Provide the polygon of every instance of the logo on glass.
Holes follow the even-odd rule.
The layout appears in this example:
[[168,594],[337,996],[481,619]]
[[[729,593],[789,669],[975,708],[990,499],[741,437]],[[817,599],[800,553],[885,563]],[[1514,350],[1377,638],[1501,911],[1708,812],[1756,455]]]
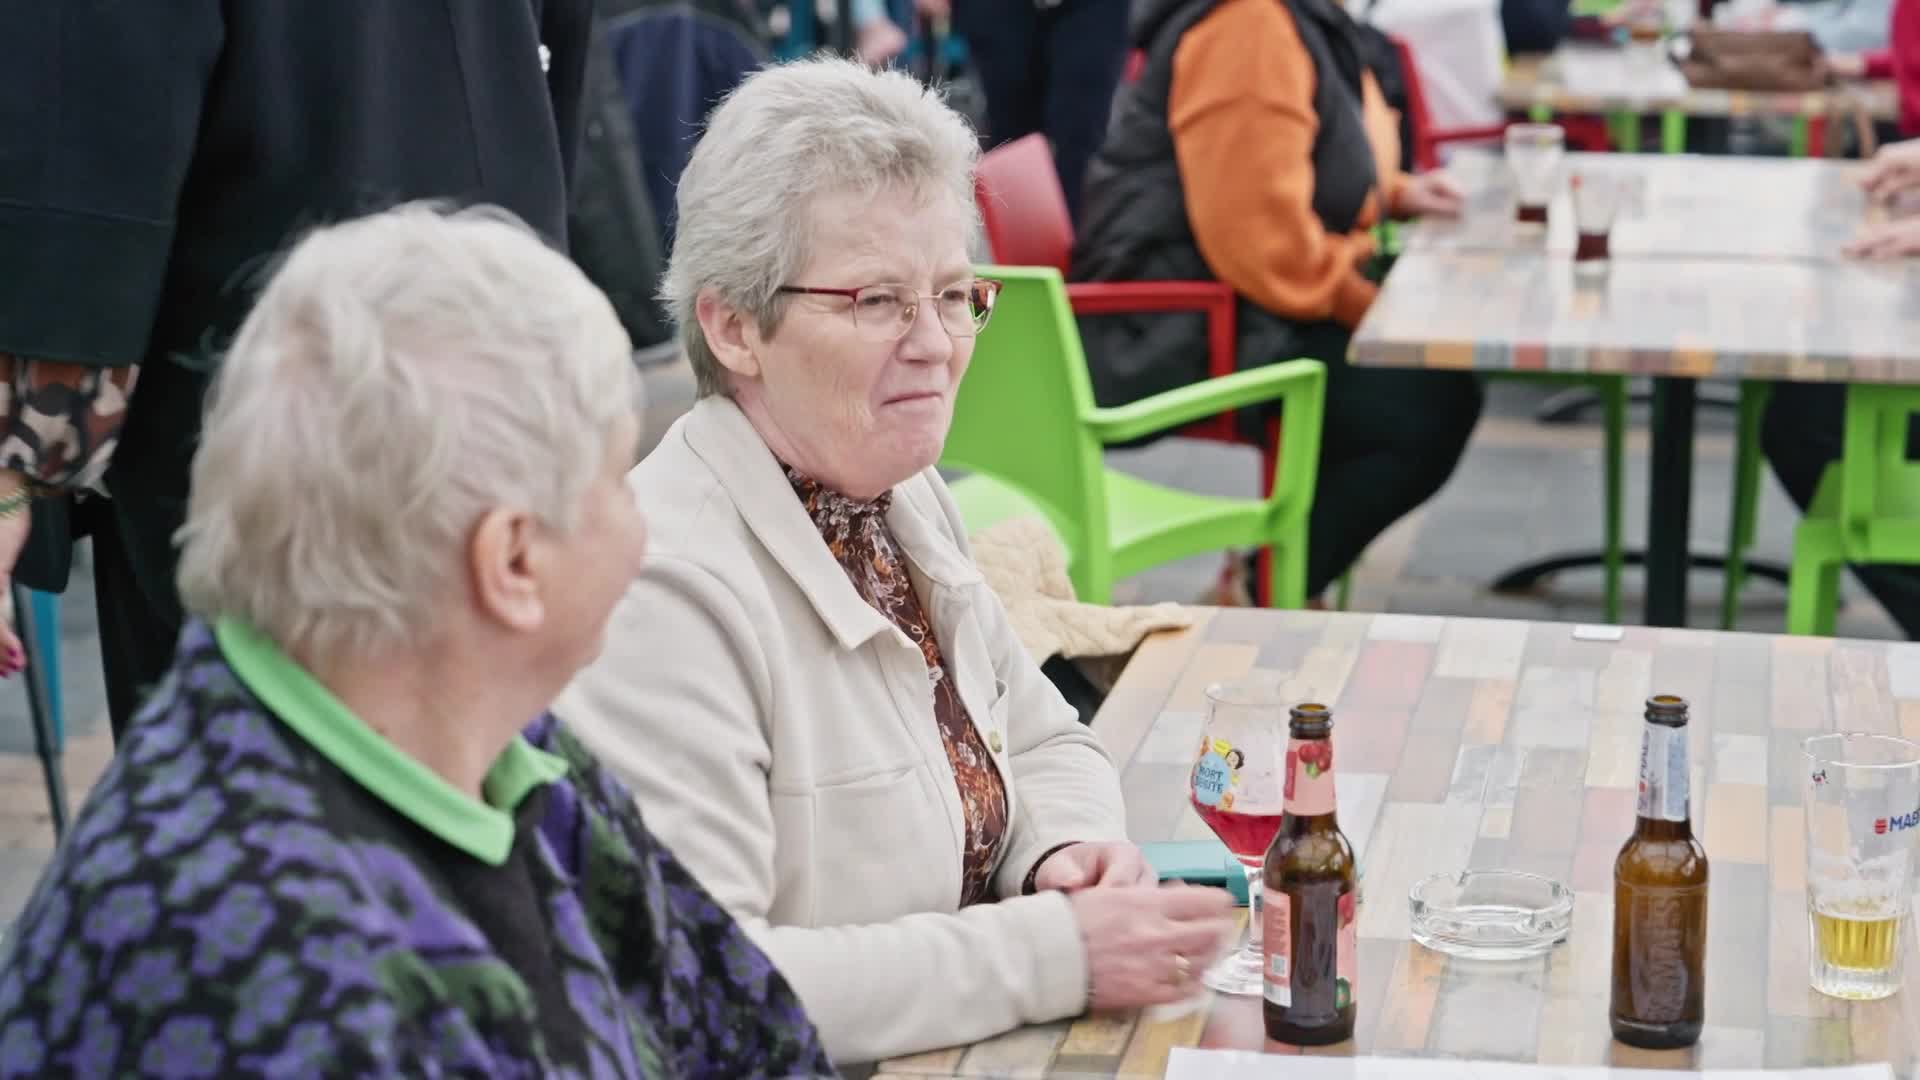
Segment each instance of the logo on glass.
[[1876,819],[1874,823],[1874,831],[1876,835],[1884,835],[1909,829],[1920,827],[1920,807],[1906,814]]

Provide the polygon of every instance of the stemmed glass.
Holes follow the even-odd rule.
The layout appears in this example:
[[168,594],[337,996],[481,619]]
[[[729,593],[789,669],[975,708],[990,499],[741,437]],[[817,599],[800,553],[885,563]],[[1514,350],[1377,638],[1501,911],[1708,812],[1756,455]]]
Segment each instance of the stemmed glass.
[[1260,995],[1263,991],[1263,963],[1260,906],[1263,858],[1279,827],[1284,809],[1284,768],[1287,743],[1287,711],[1277,682],[1250,681],[1213,685],[1206,690],[1207,710],[1200,746],[1190,776],[1190,804],[1241,865],[1247,879],[1250,913],[1246,941],[1240,949],[1223,957],[1203,974],[1203,984],[1218,992],[1237,995]]

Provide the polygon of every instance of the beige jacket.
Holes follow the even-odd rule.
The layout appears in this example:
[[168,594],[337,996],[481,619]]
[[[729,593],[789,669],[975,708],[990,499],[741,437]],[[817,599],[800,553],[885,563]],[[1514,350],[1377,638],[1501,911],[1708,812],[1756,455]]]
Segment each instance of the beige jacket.
[[888,517],[970,714],[1007,782],[1010,833],[993,884],[1005,901],[959,909],[963,810],[935,721],[926,665],[918,648],[862,599],[827,549],[773,456],[730,399],[701,400],[629,476],[652,533],[647,565],[614,614],[604,654],[562,695],[554,710],[633,786],[649,826],[749,930],[794,986],[837,1061],[856,1062],[978,1040],[1017,1026],[1073,1016],[1084,1009],[1088,968],[1077,925],[1064,895],[1018,896],[1037,857],[1061,842],[1125,838],[1116,772],[1103,749],[1029,658],[969,555],[957,511],[932,469],[897,486]]

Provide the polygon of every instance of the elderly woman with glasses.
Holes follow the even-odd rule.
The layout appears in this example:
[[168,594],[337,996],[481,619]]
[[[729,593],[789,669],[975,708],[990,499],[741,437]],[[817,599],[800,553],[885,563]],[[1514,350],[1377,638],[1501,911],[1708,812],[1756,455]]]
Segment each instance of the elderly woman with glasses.
[[768,68],[746,81],[714,113],[678,188],[678,234],[665,287],[704,396],[629,479],[652,513],[653,553],[612,618],[607,649],[564,693],[554,709],[633,784],[650,823],[765,948],[798,992],[836,1061],[862,1061],[983,1038],[1019,1025],[1179,998],[1196,991],[1194,976],[1230,931],[1224,892],[1159,885],[1140,851],[1129,843],[1113,764],[1026,654],[969,554],[964,526],[934,466],[949,428],[956,391],[997,292],[968,265],[976,139],[964,121],[912,78],[832,59]]
[[292,251],[241,328],[219,375],[192,476],[178,579],[190,612],[173,668],[136,719],[0,953],[0,1076],[795,1076],[833,1072],[795,996],[764,955],[642,824],[630,797],[544,710],[552,695],[600,649],[607,617],[641,563],[645,527],[625,479],[638,438],[629,343],[606,299],[566,260],[500,211],[437,212],[412,206],[315,232]]

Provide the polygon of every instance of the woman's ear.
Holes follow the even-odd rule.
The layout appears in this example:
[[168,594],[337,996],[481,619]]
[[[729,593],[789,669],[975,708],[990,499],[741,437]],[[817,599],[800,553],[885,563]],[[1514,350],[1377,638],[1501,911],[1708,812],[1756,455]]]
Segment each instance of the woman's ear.
[[486,513],[469,537],[468,568],[476,605],[496,622],[524,634],[539,630],[546,614],[539,584],[539,547],[538,527],[531,515],[497,508]]
[[708,346],[723,367],[735,377],[755,380],[760,374],[760,364],[755,348],[760,340],[749,319],[741,312],[720,298],[717,292],[709,289],[701,292],[696,299],[696,316]]

